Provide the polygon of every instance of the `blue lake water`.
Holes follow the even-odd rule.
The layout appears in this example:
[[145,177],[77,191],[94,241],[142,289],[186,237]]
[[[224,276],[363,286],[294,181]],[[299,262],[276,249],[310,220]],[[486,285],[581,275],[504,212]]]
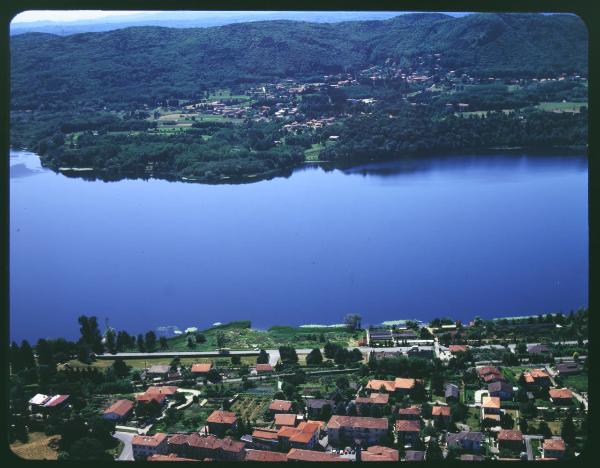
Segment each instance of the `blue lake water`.
[[360,312],[365,324],[397,319],[451,316],[460,319],[565,312],[588,304],[588,247],[587,158],[582,156],[529,156],[525,155],[457,156],[361,165],[350,169],[325,170],[312,166],[297,170],[290,176],[241,185],[205,185],[157,180],[90,181],[68,177],[41,168],[36,154],[13,150],[11,154],[10,246],[11,340],[78,336],[78,315],[96,315],[102,325],[107,317],[111,326],[137,333],[167,325],[207,327],[213,323],[249,318],[256,328],[279,324],[340,323],[345,313]]

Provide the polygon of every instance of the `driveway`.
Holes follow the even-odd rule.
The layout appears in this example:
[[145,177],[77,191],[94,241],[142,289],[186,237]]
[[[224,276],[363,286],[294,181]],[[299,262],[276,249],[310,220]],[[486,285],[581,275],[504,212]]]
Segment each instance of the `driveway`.
[[118,461],[133,461],[132,441],[134,434],[129,432],[116,431],[113,435],[113,437],[123,442],[124,445],[121,454],[117,458]]
[[527,454],[527,457],[528,461],[534,461],[535,459],[531,442],[532,439],[543,440],[543,436],[539,435],[523,435],[525,442]]

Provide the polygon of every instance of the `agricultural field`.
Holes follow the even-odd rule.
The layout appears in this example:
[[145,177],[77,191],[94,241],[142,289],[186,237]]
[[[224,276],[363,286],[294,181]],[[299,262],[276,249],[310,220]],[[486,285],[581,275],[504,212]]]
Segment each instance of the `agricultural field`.
[[60,436],[56,435],[51,436],[47,436],[42,432],[31,432],[29,435],[29,441],[25,443],[17,442],[10,445],[10,449],[20,458],[28,460],[57,460],[58,456],[58,452],[56,448]]
[[581,375],[564,376],[559,378],[562,383],[562,385],[572,389],[578,392],[587,392],[588,388],[589,378],[587,374],[579,374]]
[[356,346],[358,341],[362,337],[361,333],[348,332],[344,327],[334,328],[320,328],[277,326],[272,327],[265,331],[249,328],[250,324],[245,322],[233,322],[233,323],[211,328],[200,332],[207,340],[203,343],[195,343],[195,348],[187,348],[187,336],[182,335],[169,339],[169,351],[211,351],[217,349],[217,331],[222,332],[225,342],[224,346],[233,350],[244,350],[275,349],[281,346],[292,345],[297,348],[307,348],[322,347],[327,340],[345,346]]
[[568,112],[579,112],[580,107],[587,107],[588,106],[587,102],[580,102],[568,101],[566,102],[542,102],[535,107],[540,110],[551,112],[557,111]]
[[236,413],[241,420],[245,422],[247,420],[253,424],[262,425],[270,424],[264,420],[264,414],[269,405],[272,400],[272,395],[259,396],[255,395],[241,394],[232,405],[230,410]]

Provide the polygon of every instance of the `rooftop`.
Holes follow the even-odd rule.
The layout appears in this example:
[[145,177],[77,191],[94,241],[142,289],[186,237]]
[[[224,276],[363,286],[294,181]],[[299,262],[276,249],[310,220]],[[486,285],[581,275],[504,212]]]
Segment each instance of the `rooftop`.
[[396,420],[396,432],[420,432],[420,422],[417,420]]
[[334,429],[342,427],[364,428],[373,429],[388,429],[388,422],[387,418],[358,417],[356,416],[347,416],[333,415],[330,419],[327,425],[328,428],[334,428]]
[[548,439],[544,440],[543,445],[543,449],[546,450],[564,451],[566,448],[564,440],[561,438],[551,438],[553,439]]
[[451,414],[451,410],[449,406],[433,406],[432,409],[432,416],[450,416]]
[[226,411],[216,410],[207,418],[207,422],[209,423],[226,424],[230,424],[228,425],[234,424],[237,420],[235,413]]
[[350,460],[342,458],[335,454],[331,452],[321,452],[310,450],[292,448],[287,455],[287,460],[298,461],[321,462],[345,462]]
[[246,461],[265,462],[283,462],[287,461],[287,454],[283,453],[275,452],[260,450],[250,450],[250,449],[246,451],[245,459]]
[[488,408],[499,409],[501,405],[500,398],[498,397],[492,397],[484,396],[482,399],[482,407],[484,408]]
[[141,435],[134,435],[132,439],[132,445],[137,445],[144,446],[155,447],[159,445],[168,438],[165,433],[157,433],[153,436]]
[[116,401],[110,406],[104,410],[104,414],[110,413],[114,413],[120,416],[124,416],[133,408],[134,404],[131,400],[122,399]]
[[292,406],[292,402],[291,401],[281,400],[274,400],[270,403],[269,407],[269,410],[272,411],[288,412],[290,411]]
[[209,363],[197,363],[192,365],[191,372],[194,373],[208,373],[211,369],[213,364]]
[[573,398],[573,395],[571,391],[567,388],[562,388],[560,389],[551,389],[549,390],[549,394],[550,398],[555,399],[569,399]]
[[499,431],[498,436],[498,440],[509,441],[521,441],[523,440],[523,436],[521,431],[515,430],[509,430],[503,429]]
[[281,426],[295,426],[296,424],[296,414],[282,413],[280,414],[275,414],[274,418],[275,422],[276,425]]

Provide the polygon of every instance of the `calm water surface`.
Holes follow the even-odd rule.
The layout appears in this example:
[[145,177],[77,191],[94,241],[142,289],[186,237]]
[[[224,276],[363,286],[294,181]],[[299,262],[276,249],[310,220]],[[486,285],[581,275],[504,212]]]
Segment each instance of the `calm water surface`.
[[466,156],[363,165],[351,169],[326,171],[317,167],[305,167],[284,178],[241,185],[203,185],[156,180],[90,181],[66,177],[41,168],[36,154],[16,151],[11,152],[10,222],[11,340],[78,336],[78,315],[98,315],[101,325],[107,317],[111,326],[137,333],[165,325],[205,327],[218,322],[249,318],[257,328],[278,324],[339,323],[347,312],[359,312],[365,323],[411,318],[426,319],[447,315],[466,320],[478,315],[485,317],[565,312],[588,304],[587,158],[576,156]]

